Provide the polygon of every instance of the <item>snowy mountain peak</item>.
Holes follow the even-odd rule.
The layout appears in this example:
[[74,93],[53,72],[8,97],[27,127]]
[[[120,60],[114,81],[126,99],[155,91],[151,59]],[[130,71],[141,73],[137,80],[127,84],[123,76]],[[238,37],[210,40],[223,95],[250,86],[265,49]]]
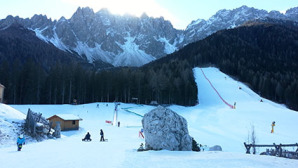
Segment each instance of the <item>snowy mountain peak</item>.
[[145,13],[143,13],[140,18],[143,19],[149,19],[149,16]]
[[298,22],[298,7],[293,7],[295,8],[292,8],[286,11],[285,16],[289,18],[289,20],[293,20],[297,22]]
[[89,16],[93,14],[94,14],[94,13],[93,9],[92,9],[88,7],[78,7],[78,8],[74,14],[75,15],[80,15]]
[[[45,41],[53,44],[58,48],[65,51],[74,51],[78,53],[89,62],[93,62],[99,60],[118,66],[139,66],[147,63],[151,61],[162,57],[190,43],[204,38],[219,30],[233,28],[251,20],[259,19],[269,17],[277,19],[292,20],[297,21],[298,15],[297,7],[288,10],[285,15],[277,11],[273,11],[269,12],[245,6],[231,10],[224,9],[219,11],[207,20],[199,19],[190,23],[184,31],[175,29],[170,22],[161,17],[157,18],[150,17],[144,13],[141,17],[137,17],[130,15],[113,15],[106,9],[102,9],[95,13],[91,8],[87,7],[83,8],[79,7],[69,20],[63,17],[57,21],[53,21],[46,16],[42,15],[35,15],[30,19],[24,19],[17,17],[7,16],[7,18],[0,21],[0,28],[3,29],[15,22],[20,24],[25,27],[36,32],[36,36]],[[135,47],[122,47],[128,43]],[[127,40],[131,38],[135,39],[133,41]],[[137,54],[132,56],[132,53]]]
[[196,41],[204,38],[219,30],[233,28],[241,25],[248,21],[253,20],[260,19],[268,17],[276,19],[290,20],[297,21],[298,16],[298,12],[297,8],[293,8],[288,10],[288,14],[284,15],[277,11],[268,12],[264,10],[257,9],[250,7],[244,5],[238,8],[232,10],[228,10],[224,9],[219,11],[205,22],[204,20],[200,20],[193,22],[189,25],[185,31],[185,37],[184,44]]
[[286,11],[286,15],[293,14],[297,14],[298,10],[298,7],[295,7],[291,8]]
[[40,20],[47,21],[47,20],[51,21],[51,19],[48,19],[46,15],[44,15],[38,14],[40,15],[35,14],[35,15],[31,17],[31,19],[33,22],[40,21]]
[[58,21],[58,22],[62,22],[67,21],[67,20],[63,15]]
[[192,21],[191,24],[188,25],[186,29],[191,29],[192,27],[197,25],[206,20],[202,19],[197,19],[199,20]]
[[93,17],[94,13],[92,9],[88,7],[83,7],[85,8],[78,7],[78,8],[71,18],[71,20],[79,20],[81,21],[85,18],[89,18]]

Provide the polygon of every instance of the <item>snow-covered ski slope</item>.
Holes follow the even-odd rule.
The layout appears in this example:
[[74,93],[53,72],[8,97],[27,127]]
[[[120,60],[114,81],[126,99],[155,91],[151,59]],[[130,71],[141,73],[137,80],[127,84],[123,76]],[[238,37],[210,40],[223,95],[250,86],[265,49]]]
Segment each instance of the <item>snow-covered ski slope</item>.
[[[16,151],[16,146],[7,142],[8,145],[0,144],[0,167],[10,168],[19,167],[27,168],[36,167],[40,168],[51,167],[93,167],[148,168],[155,167],[166,168],[170,167],[177,168],[218,167],[237,168],[241,167],[262,168],[268,167],[289,168],[298,167],[298,161],[289,159],[268,156],[252,155],[246,155],[243,142],[246,142],[253,126],[257,137],[257,144],[288,143],[298,143],[298,113],[280,105],[260,97],[243,84],[232,79],[215,68],[202,68],[206,76],[210,81],[224,100],[233,105],[236,101],[236,109],[232,109],[222,101],[206,79],[199,68],[195,68],[194,73],[198,87],[199,106],[187,107],[173,105],[169,107],[187,119],[190,135],[194,137],[198,143],[209,146],[222,145],[223,152],[214,152],[158,151],[136,152],[136,150],[144,140],[138,137],[138,132],[141,127],[141,116],[155,108],[151,106],[120,103],[118,120],[122,123],[120,128],[106,124],[104,120],[112,120],[115,107],[113,103],[95,103],[80,105],[10,105],[26,115],[28,108],[36,112],[41,112],[46,118],[56,114],[74,114],[83,119],[80,123],[80,130],[63,132],[61,139],[43,141],[38,143],[34,142],[28,142],[20,153]],[[0,121],[13,121],[8,117],[16,110],[10,109],[7,105],[0,104]],[[88,130],[91,134],[92,142],[84,142],[80,141]],[[99,142],[100,137],[99,132],[102,128],[109,142]],[[275,133],[270,134],[272,121],[276,121]],[[22,113],[17,119],[23,118]],[[266,150],[262,148],[259,152]]]

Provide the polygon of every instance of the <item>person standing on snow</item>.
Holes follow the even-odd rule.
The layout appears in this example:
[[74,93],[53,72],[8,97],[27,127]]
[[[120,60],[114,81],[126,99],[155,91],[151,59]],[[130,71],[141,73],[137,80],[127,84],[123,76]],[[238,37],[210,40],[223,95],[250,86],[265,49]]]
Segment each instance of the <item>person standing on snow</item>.
[[104,133],[102,129],[100,129],[100,137],[101,135],[100,141],[105,141],[104,138]]
[[274,132],[275,121],[273,121],[271,127],[272,125],[272,128],[271,133],[275,133]]
[[24,139],[23,134],[20,134],[20,135],[17,140],[17,143],[18,151],[21,151],[23,145],[25,145],[25,137]]

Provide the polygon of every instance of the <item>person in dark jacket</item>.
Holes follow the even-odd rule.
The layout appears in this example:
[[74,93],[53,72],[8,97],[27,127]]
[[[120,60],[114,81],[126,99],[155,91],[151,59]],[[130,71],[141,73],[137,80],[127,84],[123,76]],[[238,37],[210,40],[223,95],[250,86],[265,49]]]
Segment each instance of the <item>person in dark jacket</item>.
[[20,135],[17,140],[18,151],[21,151],[23,145],[25,145],[25,137],[24,139],[23,134],[20,134]]
[[137,151],[144,151],[144,146],[142,142],[141,144]]
[[104,137],[104,133],[102,129],[100,129],[100,137],[101,135],[100,141],[105,141]]
[[86,133],[88,134],[86,134],[84,139],[81,140],[83,141],[91,141],[91,136],[89,132]]

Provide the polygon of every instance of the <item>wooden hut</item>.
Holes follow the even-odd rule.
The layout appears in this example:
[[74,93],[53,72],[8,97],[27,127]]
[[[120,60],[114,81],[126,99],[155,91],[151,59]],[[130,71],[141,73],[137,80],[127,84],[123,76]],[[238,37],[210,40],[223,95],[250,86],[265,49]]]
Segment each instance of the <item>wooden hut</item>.
[[0,103],[2,103],[3,102],[4,92],[5,87],[1,84],[0,85]]
[[57,122],[60,122],[61,130],[61,131],[74,130],[78,130],[79,128],[79,121],[82,120],[82,119],[75,115],[71,114],[57,114],[52,116],[47,119],[48,121],[49,119],[50,123],[52,122],[51,128],[55,128]]

